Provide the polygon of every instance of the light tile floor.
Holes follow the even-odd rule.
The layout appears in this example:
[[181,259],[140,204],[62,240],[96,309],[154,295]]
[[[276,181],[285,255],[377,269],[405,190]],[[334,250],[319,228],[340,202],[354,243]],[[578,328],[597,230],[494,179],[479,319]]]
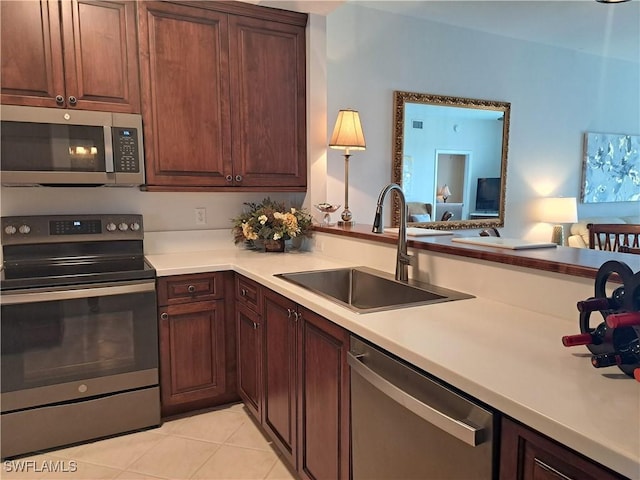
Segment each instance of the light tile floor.
[[107,479],[130,480],[152,479],[247,480],[261,479],[276,480],[292,480],[296,479],[280,457],[276,448],[264,435],[241,403],[167,420],[158,428],[110,438],[3,462],[0,474],[1,479],[72,480],[92,480]]

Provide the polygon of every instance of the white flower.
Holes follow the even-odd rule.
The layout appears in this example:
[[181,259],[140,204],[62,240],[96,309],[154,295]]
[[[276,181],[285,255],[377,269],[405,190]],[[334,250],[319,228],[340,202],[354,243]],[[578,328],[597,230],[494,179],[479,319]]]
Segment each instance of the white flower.
[[260,224],[264,225],[267,222],[268,218],[267,216],[263,214],[264,215],[259,216],[258,219],[260,223]]
[[275,240],[278,240],[282,238],[282,234],[277,232],[275,232],[273,236],[274,241]]

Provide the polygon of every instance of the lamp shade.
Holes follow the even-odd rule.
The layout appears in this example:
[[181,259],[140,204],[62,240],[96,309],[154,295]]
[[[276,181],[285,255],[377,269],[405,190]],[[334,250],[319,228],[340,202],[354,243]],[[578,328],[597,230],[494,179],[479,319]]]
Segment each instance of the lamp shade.
[[439,189],[438,194],[439,195],[443,197],[448,197],[452,194],[447,184],[445,184]]
[[329,146],[334,149],[355,150],[366,150],[366,145],[358,111],[349,109],[339,111]]
[[549,198],[544,198],[540,199],[539,208],[539,219],[544,222],[551,223],[574,223],[578,221],[577,214],[577,202],[575,197],[553,197]]

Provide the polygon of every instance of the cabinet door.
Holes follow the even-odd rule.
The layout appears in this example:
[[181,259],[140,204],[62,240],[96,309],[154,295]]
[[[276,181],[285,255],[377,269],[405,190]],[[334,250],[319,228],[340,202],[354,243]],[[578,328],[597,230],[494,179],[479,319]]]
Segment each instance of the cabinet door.
[[130,1],[111,1],[66,0],[61,2],[66,90],[66,107],[73,108],[130,113],[140,113],[140,93],[137,54],[135,3]]
[[262,329],[260,315],[238,302],[236,306],[236,324],[238,356],[237,366],[238,374],[238,393],[249,410],[259,422],[261,421],[262,401],[262,337]]
[[296,466],[297,451],[296,404],[296,393],[297,389],[296,374],[296,321],[297,317],[296,304],[284,297],[266,289],[264,293],[263,309],[264,341],[264,384],[263,425],[291,465]]
[[305,27],[240,16],[230,16],[230,45],[231,102],[233,133],[234,184],[241,186],[283,186],[306,187],[306,116],[305,93]]
[[607,480],[622,480],[622,477],[588,460],[576,453],[536,432],[503,417],[502,424],[500,463],[500,480],[507,480]]
[[142,111],[145,130],[146,181],[150,185],[181,186],[223,186],[231,184],[231,130],[229,118],[228,41],[228,22],[226,14],[196,7],[159,2],[139,2],[139,33],[142,98]]
[[347,331],[313,312],[300,307],[299,344],[300,359],[298,424],[299,432],[298,470],[303,478],[316,479],[349,479],[349,370],[346,357],[349,346],[349,336]]
[[[57,1],[0,1],[1,67],[2,103],[7,104],[52,107],[62,105],[65,94],[63,66],[63,58],[59,11]],[[55,101],[58,95],[61,100],[60,104]]]
[[161,396],[163,410],[174,405],[210,398],[225,393],[225,338],[223,301],[206,301],[160,307],[160,362]]

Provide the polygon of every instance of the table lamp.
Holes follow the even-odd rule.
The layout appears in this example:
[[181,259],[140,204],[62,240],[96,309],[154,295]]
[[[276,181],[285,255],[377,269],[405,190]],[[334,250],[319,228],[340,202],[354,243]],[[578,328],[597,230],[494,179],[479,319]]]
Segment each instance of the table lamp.
[[574,223],[578,221],[577,214],[577,203],[575,197],[554,197],[550,198],[545,198],[541,199],[540,208],[540,220],[545,222],[554,224],[552,236],[552,241],[558,245],[565,245],[565,241],[564,228],[562,224],[567,223]]
[[452,193],[451,192],[447,184],[445,184],[438,190],[437,195],[442,197],[443,198],[443,202],[446,203],[448,197],[450,197]]
[[352,218],[352,214],[349,209],[348,196],[348,179],[350,150],[366,150],[366,145],[358,111],[350,109],[346,109],[339,111],[331,139],[329,144],[330,148],[344,150],[345,166],[345,177],[344,181],[345,189],[345,194],[344,209],[341,215],[341,219],[337,224],[341,226],[352,226],[356,224]]

